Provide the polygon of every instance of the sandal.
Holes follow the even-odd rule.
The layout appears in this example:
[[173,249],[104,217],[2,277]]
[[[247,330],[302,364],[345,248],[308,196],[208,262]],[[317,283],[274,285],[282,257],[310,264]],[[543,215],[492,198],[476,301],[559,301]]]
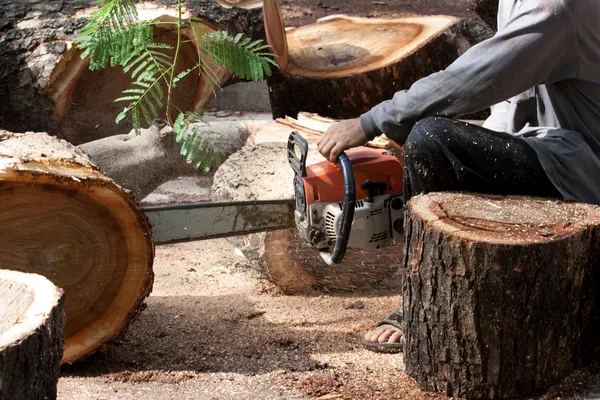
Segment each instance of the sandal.
[[[403,335],[399,342],[395,343],[380,343],[370,342],[363,340],[362,344],[365,349],[375,352],[382,353],[398,353],[403,351],[404,343],[404,337]],[[397,328],[401,331],[403,330],[403,314],[401,309],[397,309],[395,312],[377,324],[376,327],[384,325],[390,325]]]

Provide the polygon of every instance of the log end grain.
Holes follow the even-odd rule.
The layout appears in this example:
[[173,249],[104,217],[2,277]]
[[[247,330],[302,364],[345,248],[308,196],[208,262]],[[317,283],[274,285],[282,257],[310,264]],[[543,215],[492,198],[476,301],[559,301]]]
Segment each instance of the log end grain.
[[152,288],[154,245],[148,220],[138,209],[132,196],[101,173],[81,151],[65,142],[41,133],[12,134],[3,131],[0,135],[0,199],[6,210],[0,214],[0,265],[22,272],[37,273],[46,277],[65,291],[65,310],[67,317],[63,362],[73,362],[93,352],[122,333],[139,310]]
[[582,355],[598,349],[597,307],[600,260],[600,207],[535,198],[453,193],[434,193],[414,197],[408,204],[405,223],[404,296],[405,333],[406,341],[404,357],[407,372],[425,389],[468,398],[501,398],[537,395],[569,374],[583,359]]
[[63,291],[41,275],[24,273],[7,270],[0,270],[0,400],[51,399],[56,398],[60,361],[63,354],[63,345],[65,318],[63,296]]

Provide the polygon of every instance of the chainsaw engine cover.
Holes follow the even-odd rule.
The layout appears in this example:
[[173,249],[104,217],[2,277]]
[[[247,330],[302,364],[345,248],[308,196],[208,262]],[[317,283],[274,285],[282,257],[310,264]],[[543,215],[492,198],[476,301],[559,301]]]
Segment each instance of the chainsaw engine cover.
[[[376,150],[362,150],[347,154],[353,169],[356,185],[356,200],[368,197],[368,191],[364,187],[363,183],[370,181],[384,183],[386,187],[383,194],[397,194],[402,193],[403,183],[403,169],[399,160],[395,157]],[[344,184],[342,175],[338,166],[326,161],[306,166],[306,175],[303,179],[305,200],[307,205],[319,203],[338,203],[344,201]]]
[[[347,247],[366,249],[378,249],[389,245],[400,238],[403,221],[404,205],[402,196],[403,178],[403,167],[396,157],[377,150],[363,150],[347,154],[354,175],[356,198],[350,234]],[[331,249],[340,236],[344,202],[344,178],[339,166],[327,161],[305,166],[308,143],[296,133],[292,133],[288,145],[290,164],[296,173],[294,180],[296,203],[295,220],[299,233],[304,240],[323,252]]]

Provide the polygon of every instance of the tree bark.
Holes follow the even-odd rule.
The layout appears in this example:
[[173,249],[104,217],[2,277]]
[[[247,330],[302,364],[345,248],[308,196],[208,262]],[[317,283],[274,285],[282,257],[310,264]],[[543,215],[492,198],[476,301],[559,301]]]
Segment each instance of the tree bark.
[[[383,281],[392,277],[397,269],[402,254],[400,246],[392,246],[383,251],[372,251],[349,249],[342,264],[327,267],[315,249],[300,239],[295,228],[285,230],[260,233],[231,239],[240,254],[286,294],[299,294],[317,291],[355,291],[375,287]],[[245,200],[290,199],[294,198],[293,187],[293,172],[287,161],[287,148],[285,143],[270,143],[248,145],[232,155],[219,167],[214,177],[212,190],[213,200]],[[307,165],[324,159],[316,151],[315,144],[316,137],[308,138],[311,143]]]
[[470,6],[469,8],[475,12],[479,17],[491,27],[494,31],[497,30],[497,17],[499,4],[499,0],[471,0]]
[[414,197],[408,205],[405,224],[405,245],[403,305],[405,328],[404,362],[407,374],[414,378],[424,390],[437,391],[449,396],[472,398],[507,398],[536,395],[557,383],[588,357],[592,356],[598,348],[597,311],[597,283],[600,258],[600,209],[594,206],[531,198],[438,193]]
[[[148,129],[143,129],[140,135],[136,135],[134,131],[127,134],[111,136],[83,144],[79,146],[101,170],[105,174],[118,184],[131,191],[139,202],[163,183],[181,176],[200,174],[199,170],[192,165],[187,163],[185,158],[180,154],[181,143],[176,143],[174,134],[170,126],[163,121],[157,121]],[[214,144],[214,155],[210,161],[212,170],[216,170],[217,165],[243,146],[248,136],[248,128],[244,122],[211,122],[207,124],[195,124],[197,133]]]
[[[274,117],[296,116],[300,111],[317,113],[323,116],[340,119],[357,117],[381,102],[390,99],[397,91],[409,88],[415,81],[445,68],[474,44],[493,35],[490,28],[476,20],[458,20],[453,17],[418,17],[391,19],[373,19],[342,16],[331,16],[320,20],[313,24],[287,30],[287,67],[275,73],[268,80]],[[267,38],[272,41],[268,33],[272,28],[267,25]]]
[[[116,134],[125,134],[131,130],[131,122],[126,120],[117,125],[114,121],[122,106],[113,102],[131,83],[130,77],[117,67],[99,71],[88,71],[88,61],[80,58],[81,53],[72,43],[78,31],[85,23],[84,15],[89,15],[97,4],[96,0],[31,1],[1,0],[0,5],[0,96],[7,100],[0,103],[0,127],[16,132],[33,131],[45,131],[78,144]],[[254,39],[265,39],[261,8],[225,8],[210,0],[188,0],[185,11],[192,16],[201,18],[202,22],[193,22],[196,32],[209,32],[224,29],[233,34],[241,32]],[[213,95],[213,89],[207,81],[195,74],[190,74],[175,88],[173,100],[179,109],[203,112]],[[139,4],[140,18],[149,20],[172,19],[176,15],[175,0],[165,0],[155,4]],[[177,65],[178,72],[191,67],[198,61],[198,53],[194,43],[183,43]],[[175,44],[176,36],[170,25],[156,25],[155,40],[162,43]],[[223,86],[232,79],[229,71],[217,68],[215,78]],[[194,35],[189,27],[183,31],[184,39],[193,39]]]
[[0,199],[5,211],[0,214],[0,264],[21,272],[40,273],[65,291],[65,310],[67,318],[63,362],[70,363],[87,356],[122,333],[141,308],[152,287],[154,247],[151,230],[146,218],[137,208],[132,196],[100,172],[81,151],[65,142],[43,133],[15,134],[0,130]]
[[0,270],[0,331],[0,400],[36,400],[57,399],[57,383],[60,371],[60,361],[63,353],[64,329],[65,321],[63,291],[42,276],[5,270]]

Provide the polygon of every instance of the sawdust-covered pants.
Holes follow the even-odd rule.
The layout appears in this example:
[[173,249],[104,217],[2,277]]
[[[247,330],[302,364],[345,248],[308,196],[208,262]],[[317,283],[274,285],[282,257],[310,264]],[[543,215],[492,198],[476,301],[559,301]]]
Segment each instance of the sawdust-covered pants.
[[563,198],[546,175],[534,150],[521,138],[509,134],[492,131],[479,126],[440,117],[431,117],[422,120],[415,124],[404,146],[404,189],[405,201],[418,194],[440,191],[462,191],[493,194],[515,194],[556,198]]

